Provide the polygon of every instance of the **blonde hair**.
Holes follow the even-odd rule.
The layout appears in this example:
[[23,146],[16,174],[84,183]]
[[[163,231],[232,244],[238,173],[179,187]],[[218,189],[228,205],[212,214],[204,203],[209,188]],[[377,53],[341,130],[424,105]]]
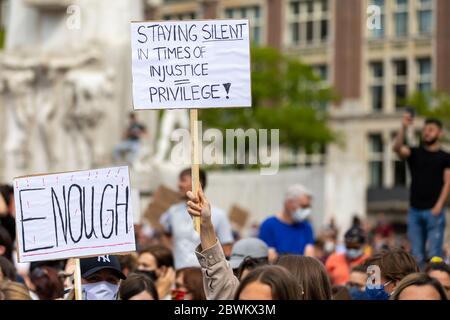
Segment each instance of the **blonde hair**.
[[0,285],[0,295],[3,294],[4,298],[4,300],[32,300],[32,299],[26,286],[20,283],[11,281],[3,281]]

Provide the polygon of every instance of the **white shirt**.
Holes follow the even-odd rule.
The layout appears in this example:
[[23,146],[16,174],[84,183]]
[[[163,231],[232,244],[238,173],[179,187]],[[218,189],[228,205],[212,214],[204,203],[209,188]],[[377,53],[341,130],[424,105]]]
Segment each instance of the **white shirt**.
[[[183,202],[172,206],[161,216],[160,221],[161,224],[167,233],[171,234],[172,238],[175,269],[179,269],[189,267],[201,267],[195,254],[195,249],[201,241],[198,233],[194,229],[192,218],[187,211],[187,205]],[[233,238],[231,226],[226,214],[222,209],[212,206],[211,207],[211,219],[218,238],[221,244],[228,244],[233,242]]]

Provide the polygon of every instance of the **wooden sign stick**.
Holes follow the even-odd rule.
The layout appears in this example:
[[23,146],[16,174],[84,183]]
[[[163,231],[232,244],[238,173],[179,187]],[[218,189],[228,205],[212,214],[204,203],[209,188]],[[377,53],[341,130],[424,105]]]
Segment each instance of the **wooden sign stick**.
[[75,300],[83,300],[82,295],[81,273],[80,263],[80,259],[79,258],[75,258],[75,265],[74,280]]
[[[200,181],[199,180],[199,148],[198,125],[198,109],[190,109],[190,124],[191,146],[191,166],[192,188],[193,195],[197,195],[198,193]],[[200,217],[193,217],[194,230],[198,233],[200,233]]]

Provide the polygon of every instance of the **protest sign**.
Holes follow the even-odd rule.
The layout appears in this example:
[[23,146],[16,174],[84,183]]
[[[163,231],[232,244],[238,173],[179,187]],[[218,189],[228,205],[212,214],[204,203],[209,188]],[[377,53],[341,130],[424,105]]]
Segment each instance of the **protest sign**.
[[210,108],[215,107],[251,107],[249,28],[248,20],[205,20],[199,21],[132,22],[131,28],[133,88],[134,109]]
[[26,262],[98,255],[135,251],[135,244],[132,203],[131,198],[128,166],[112,168],[23,177],[15,178],[13,183],[16,209],[17,241],[18,257],[20,262]]
[[173,205],[178,203],[183,200],[179,193],[163,185],[160,185],[157,190],[153,193],[152,198],[147,207],[144,213],[144,216],[154,229],[163,229],[159,221],[161,216],[165,212]]
[[[191,169],[192,183],[192,193],[197,194],[200,185],[199,174],[198,108],[251,107],[251,84],[249,24],[248,20],[205,20],[199,21],[131,22],[131,31],[132,65],[133,88],[133,104],[135,110],[146,109],[170,109],[183,108],[190,109],[191,151],[192,165]],[[194,217],[194,227],[196,231],[200,231],[200,217]]]

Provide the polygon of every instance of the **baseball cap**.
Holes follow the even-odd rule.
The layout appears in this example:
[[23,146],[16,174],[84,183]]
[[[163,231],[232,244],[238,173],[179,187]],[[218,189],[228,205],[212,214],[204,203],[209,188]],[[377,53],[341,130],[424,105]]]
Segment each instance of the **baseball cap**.
[[237,269],[245,258],[249,257],[254,258],[268,258],[268,247],[265,242],[257,238],[246,238],[238,241],[234,244],[232,250],[229,262],[232,269]]
[[352,227],[345,233],[344,238],[345,242],[354,243],[358,243],[362,244],[365,243],[365,232],[359,227]]
[[80,259],[80,266],[82,278],[86,278],[95,273],[99,271],[104,269],[108,269],[112,271],[121,279],[126,279],[126,276],[122,273],[120,265],[118,258],[112,255],[104,255],[100,256],[88,258],[84,258]]

